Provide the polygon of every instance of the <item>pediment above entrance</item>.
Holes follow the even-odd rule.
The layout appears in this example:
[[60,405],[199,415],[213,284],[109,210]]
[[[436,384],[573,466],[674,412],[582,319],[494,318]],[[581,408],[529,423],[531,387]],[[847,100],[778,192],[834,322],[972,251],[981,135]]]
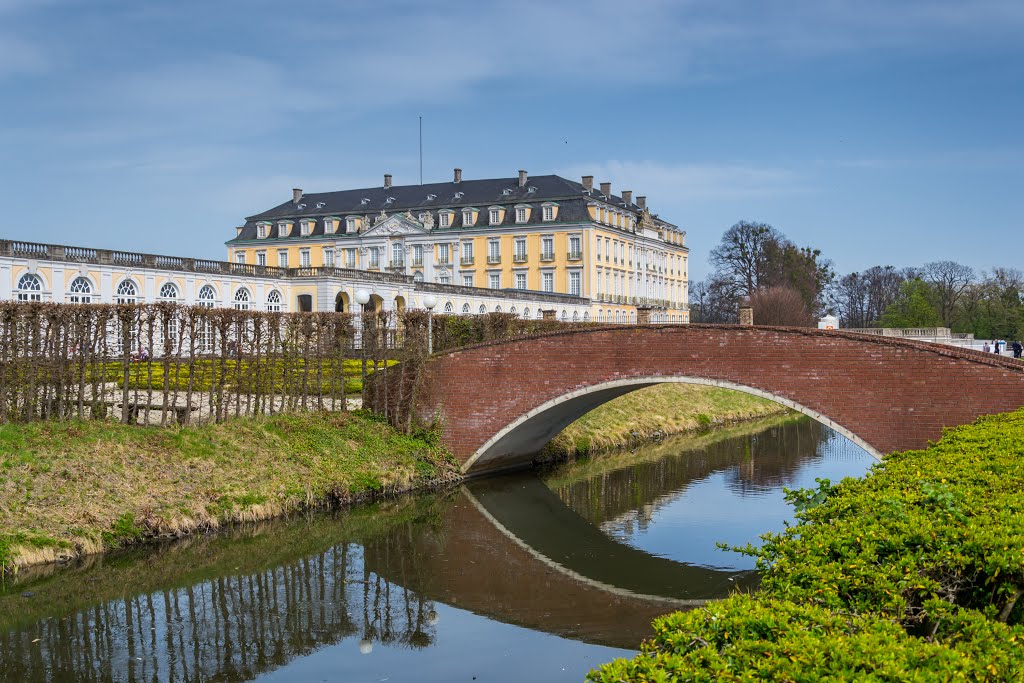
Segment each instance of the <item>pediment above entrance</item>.
[[363,233],[363,237],[381,237],[425,234],[429,231],[422,223],[408,214],[395,214],[388,217],[382,213],[374,219],[374,225]]

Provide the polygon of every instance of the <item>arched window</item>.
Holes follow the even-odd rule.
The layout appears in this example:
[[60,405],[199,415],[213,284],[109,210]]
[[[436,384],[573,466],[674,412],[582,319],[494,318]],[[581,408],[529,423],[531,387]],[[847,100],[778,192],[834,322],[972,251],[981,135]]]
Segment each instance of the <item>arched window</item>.
[[615,310],[615,323],[621,323],[621,312],[617,310],[616,312]]
[[91,284],[87,278],[83,277],[76,277],[71,283],[69,290],[69,303],[87,304],[91,303]]
[[121,304],[132,304],[136,303],[138,292],[135,282],[129,279],[124,279],[117,287],[115,295],[116,303]]
[[523,318],[525,319],[529,319],[530,317],[530,310],[527,306],[527,308],[524,308],[523,314]]
[[454,307],[451,301],[447,302],[446,301],[445,307],[444,309],[445,313],[453,313],[454,311]]
[[502,312],[501,306],[500,305],[496,305],[494,309],[494,312],[498,313]]
[[629,319],[630,323],[635,323],[636,319],[636,315],[635,311],[631,311],[629,315]]
[[25,274],[19,280],[17,287],[17,301],[25,302],[36,301],[41,301],[41,294],[42,286],[40,278],[33,274]]
[[561,318],[562,322],[567,321],[568,318],[567,311],[563,309],[561,313]]
[[241,287],[235,292],[234,299],[234,303],[233,305],[236,310],[248,310],[250,305],[251,298],[248,289]]
[[590,320],[590,313],[586,310],[583,315],[583,321],[585,322],[589,322]]
[[572,317],[573,322],[578,322],[579,320],[579,315],[578,311],[574,311]]
[[423,282],[424,278],[422,271],[416,271],[413,276],[415,282]]
[[509,310],[509,313],[512,315],[516,315],[517,311],[515,306],[511,306]]
[[542,309],[538,309],[536,313],[536,319],[543,319],[543,311]]
[[481,304],[478,311],[479,314],[485,314],[486,312],[486,306],[483,304]]
[[599,308],[596,318],[597,322],[602,322],[604,321],[603,310]]
[[267,311],[274,312],[278,312],[282,310],[282,294],[277,290],[271,290],[267,296]]
[[159,298],[164,301],[173,301],[177,300],[179,295],[177,286],[174,283],[168,282],[161,286],[159,293]]
[[216,296],[216,293],[213,287],[209,285],[204,285],[200,290],[198,294],[198,300],[197,305],[206,308],[214,308]]
[[470,308],[470,304],[466,303],[465,303],[462,308],[462,313],[465,314],[469,314],[471,309]]

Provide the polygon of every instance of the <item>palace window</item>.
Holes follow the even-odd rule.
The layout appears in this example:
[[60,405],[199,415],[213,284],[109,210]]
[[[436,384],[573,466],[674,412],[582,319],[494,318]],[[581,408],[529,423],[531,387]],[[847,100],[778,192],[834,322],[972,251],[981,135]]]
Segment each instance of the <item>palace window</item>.
[[466,241],[462,243],[462,261],[472,261],[474,257],[473,241]]
[[116,303],[121,304],[133,304],[137,301],[138,292],[136,284],[131,280],[125,278],[118,286],[116,290]]
[[488,263],[496,263],[500,262],[500,241],[497,239],[492,239],[488,241]]
[[369,250],[369,255],[370,259],[369,266],[371,268],[379,268],[380,254],[378,247],[370,247]]
[[475,212],[471,209],[463,209],[463,221],[464,227],[472,227],[475,223]]
[[500,209],[493,208],[489,210],[489,219],[490,225],[498,225],[501,221],[501,213]]
[[569,259],[578,259],[582,257],[581,248],[581,237],[577,235],[569,236]]
[[335,265],[335,253],[333,248],[323,248],[323,258],[324,266],[332,269]]
[[415,282],[423,282],[424,280],[423,272],[421,271],[417,271],[413,274],[413,278]]
[[525,238],[516,238],[514,245],[514,257],[516,262],[525,262],[527,259],[527,242]]
[[578,311],[574,311],[572,315],[572,321],[574,322],[578,322],[579,320],[579,315]]
[[466,303],[462,306],[461,310],[463,314],[469,314],[471,310],[470,304]]
[[548,292],[554,292],[554,274],[551,272],[543,272],[542,275],[542,287],[543,291]]
[[301,249],[299,253],[300,255],[300,268],[310,268],[311,262],[310,249],[306,248],[307,249]]
[[25,302],[36,301],[41,301],[41,293],[42,287],[40,278],[33,274],[25,274],[19,280],[17,287],[17,301]]
[[419,266],[423,264],[423,245],[417,244],[412,246],[413,254],[413,266]]
[[351,216],[346,218],[346,233],[355,233],[357,230],[357,219]]
[[267,238],[269,231],[269,224],[265,223],[260,223],[256,225],[257,229],[257,238],[262,239]]
[[489,288],[494,289],[500,289],[501,286],[500,281],[500,273],[489,273]]
[[278,267],[283,268],[288,268],[288,252],[285,250],[279,250],[277,254],[278,256]]
[[523,223],[527,222],[528,216],[528,209],[524,207],[518,207],[515,209],[516,223]]
[[470,273],[464,273],[462,276],[462,285],[466,287],[474,287],[474,275]]
[[237,310],[249,310],[251,298],[248,289],[241,287],[235,292],[233,306]]
[[266,266],[267,264],[266,251],[256,251],[256,257],[257,265],[262,266]]
[[278,223],[278,237],[284,237],[289,236],[292,224],[292,223],[286,221],[282,221]]
[[204,308],[214,308],[215,303],[216,293],[213,287],[209,285],[204,285],[200,290],[198,294],[198,300],[197,305]]
[[451,285],[451,275],[443,274],[438,277],[438,283],[445,285]]
[[576,296],[580,296],[581,292],[581,273],[578,271],[571,271],[568,273],[569,289],[569,294]]
[[167,282],[162,285],[159,291],[159,299],[163,301],[176,301],[179,297],[178,287],[172,282]]
[[335,230],[335,219],[331,218],[324,218],[324,230],[325,234],[332,234]]
[[300,221],[300,236],[309,236],[312,232],[312,222],[304,219],[305,220]]
[[446,301],[445,307],[444,309],[445,313],[453,313],[454,311],[454,307],[451,301],[447,302]]
[[542,238],[542,260],[554,260],[554,238],[550,236],[546,236]]
[[453,213],[450,211],[439,211],[439,228],[445,228],[450,227]]
[[393,242],[392,246],[391,267],[404,267],[404,244],[400,242]]
[[450,244],[439,244],[438,247],[439,259],[439,263],[446,264],[450,262]]
[[530,310],[528,307],[523,309],[523,318],[525,319],[529,319],[530,317]]
[[515,273],[515,288],[518,289],[523,290],[527,289],[527,273]]
[[355,268],[356,264],[356,251],[354,248],[345,249],[345,268]]
[[240,251],[235,253],[236,264],[246,264],[246,256],[245,252]]
[[509,313],[516,316],[517,310],[515,306],[511,306],[509,310]]
[[268,312],[278,312],[282,310],[282,294],[277,290],[271,290],[267,296],[267,302],[266,307]]
[[550,221],[554,220],[554,206],[550,205],[545,205],[542,209],[542,221]]
[[487,313],[485,304],[481,304],[478,310],[478,313],[482,315]]

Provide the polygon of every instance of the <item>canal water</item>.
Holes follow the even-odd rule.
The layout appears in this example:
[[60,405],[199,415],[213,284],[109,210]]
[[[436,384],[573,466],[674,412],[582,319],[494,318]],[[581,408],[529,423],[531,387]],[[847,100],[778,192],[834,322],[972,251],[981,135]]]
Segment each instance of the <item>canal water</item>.
[[873,462],[869,455],[838,434],[806,418],[788,417],[591,459],[545,471],[478,481],[443,493],[408,498],[342,512],[314,514],[87,560],[72,567],[27,570],[0,588],[0,681],[579,681],[598,664],[634,653],[658,614],[694,607],[757,583],[751,558],[717,549],[716,543],[745,544],[793,519],[782,489],[815,486],[815,479],[861,476]]

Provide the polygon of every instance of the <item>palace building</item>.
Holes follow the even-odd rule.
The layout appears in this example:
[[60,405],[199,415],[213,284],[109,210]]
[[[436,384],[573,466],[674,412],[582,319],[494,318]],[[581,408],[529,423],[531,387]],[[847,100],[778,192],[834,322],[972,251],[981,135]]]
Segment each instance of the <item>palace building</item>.
[[[637,322],[638,309],[653,322],[688,323],[688,251],[683,230],[651,213],[643,196],[633,197],[631,190],[614,195],[609,182],[594,188],[593,176],[584,176],[579,183],[554,175],[529,177],[526,170],[511,178],[464,180],[458,168],[450,182],[395,186],[389,173],[380,187],[309,194],[295,188],[291,200],[248,218],[227,243],[229,262],[238,266],[326,273],[338,269],[407,277],[417,285],[487,289],[499,296],[558,295],[588,300],[585,319],[601,322]],[[348,296],[338,299],[336,309],[347,310]]]

